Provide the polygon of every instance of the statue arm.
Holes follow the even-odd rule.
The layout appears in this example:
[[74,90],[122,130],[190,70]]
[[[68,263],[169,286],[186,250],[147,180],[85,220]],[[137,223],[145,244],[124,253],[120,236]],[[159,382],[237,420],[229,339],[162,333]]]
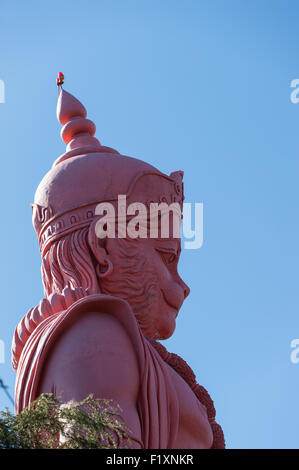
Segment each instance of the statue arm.
[[131,443],[133,447],[140,448],[141,434],[140,420],[137,409],[137,402],[140,383],[138,362],[130,338],[120,323],[113,315],[97,312],[89,312],[79,317],[68,329],[64,330],[50,351],[45,361],[38,388],[38,395],[42,393],[54,393],[62,398],[63,403],[71,400],[80,401],[91,393],[97,398],[103,398],[112,399],[119,404],[122,410],[122,416],[134,439]]

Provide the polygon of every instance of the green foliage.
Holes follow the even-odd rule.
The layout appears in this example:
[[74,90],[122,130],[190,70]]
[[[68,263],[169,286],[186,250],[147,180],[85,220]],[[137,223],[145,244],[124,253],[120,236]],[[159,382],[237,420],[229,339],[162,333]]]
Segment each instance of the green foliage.
[[30,404],[30,409],[25,409],[19,414],[15,416],[7,410],[0,412],[0,449],[22,448],[27,449],[87,449],[128,447],[130,445],[129,432],[120,415],[120,407],[113,405],[112,400],[96,399],[91,395],[79,402],[69,402],[65,404],[51,394],[43,394]]

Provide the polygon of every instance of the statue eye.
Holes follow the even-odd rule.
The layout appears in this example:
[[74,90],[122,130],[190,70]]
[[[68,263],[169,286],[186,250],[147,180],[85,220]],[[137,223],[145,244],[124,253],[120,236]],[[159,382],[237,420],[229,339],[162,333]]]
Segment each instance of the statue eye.
[[172,253],[171,253],[167,255],[167,263],[169,264],[173,263],[176,259],[177,258],[176,254]]
[[172,252],[157,250],[161,256],[165,263],[166,264],[171,264],[175,262],[177,258],[177,254],[176,254]]

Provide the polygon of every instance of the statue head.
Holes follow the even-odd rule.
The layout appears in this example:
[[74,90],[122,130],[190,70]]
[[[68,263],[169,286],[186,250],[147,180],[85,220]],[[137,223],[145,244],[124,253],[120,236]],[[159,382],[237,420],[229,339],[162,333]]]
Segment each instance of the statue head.
[[[153,203],[175,204],[181,208],[183,203],[183,173],[179,171],[166,175],[147,163],[137,159],[121,155],[116,150],[103,146],[95,137],[95,124],[86,118],[87,114],[83,105],[74,97],[64,90],[60,91],[57,107],[57,117],[62,125],[61,136],[67,145],[66,152],[56,160],[52,168],[44,177],[37,189],[32,207],[34,227],[38,237],[42,260],[42,276],[46,299],[55,294],[63,294],[66,288],[75,289],[82,286],[88,293],[103,293],[123,298],[130,304],[144,334],[151,339],[166,339],[174,332],[176,315],[190,290],[178,275],[177,266],[180,254],[180,238],[173,236],[161,237],[159,230],[156,237],[131,237],[127,234],[120,236],[100,238],[97,233],[96,226],[100,218],[96,208],[103,203],[110,204],[117,216],[122,209],[119,204],[119,195],[125,196],[127,205],[140,203],[147,209]],[[119,224],[116,223],[116,234],[119,235]],[[131,216],[125,215],[126,220]]]

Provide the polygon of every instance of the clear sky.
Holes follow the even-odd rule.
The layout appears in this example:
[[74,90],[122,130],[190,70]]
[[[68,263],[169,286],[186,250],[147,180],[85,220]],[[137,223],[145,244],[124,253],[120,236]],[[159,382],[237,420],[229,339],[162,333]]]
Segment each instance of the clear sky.
[[[191,288],[191,293],[181,310],[175,335],[165,343],[169,350],[180,354],[194,369],[200,383],[206,387],[215,401],[218,421],[222,424],[229,448],[298,448],[299,388],[299,365],[291,362],[290,340],[299,337],[298,292],[298,191],[299,105],[291,102],[291,81],[299,77],[299,3],[291,0],[168,0],[26,1],[1,1],[0,5],[0,78],[5,83],[5,103],[0,103],[1,169],[1,295],[0,337],[5,343],[5,363],[0,365],[0,375],[12,394],[15,376],[10,364],[10,345],[15,325],[30,307],[35,306],[43,295],[40,274],[40,257],[36,238],[31,223],[31,203],[38,183],[64,149],[55,112],[57,95],[56,77],[59,70],[65,73],[65,89],[74,94],[83,102],[97,126],[97,136],[104,145],[112,146],[124,154],[144,159],[166,173],[179,169],[184,171],[186,202],[204,202],[204,243],[200,250],[182,250],[180,273]],[[0,389],[0,410],[10,404]]]

